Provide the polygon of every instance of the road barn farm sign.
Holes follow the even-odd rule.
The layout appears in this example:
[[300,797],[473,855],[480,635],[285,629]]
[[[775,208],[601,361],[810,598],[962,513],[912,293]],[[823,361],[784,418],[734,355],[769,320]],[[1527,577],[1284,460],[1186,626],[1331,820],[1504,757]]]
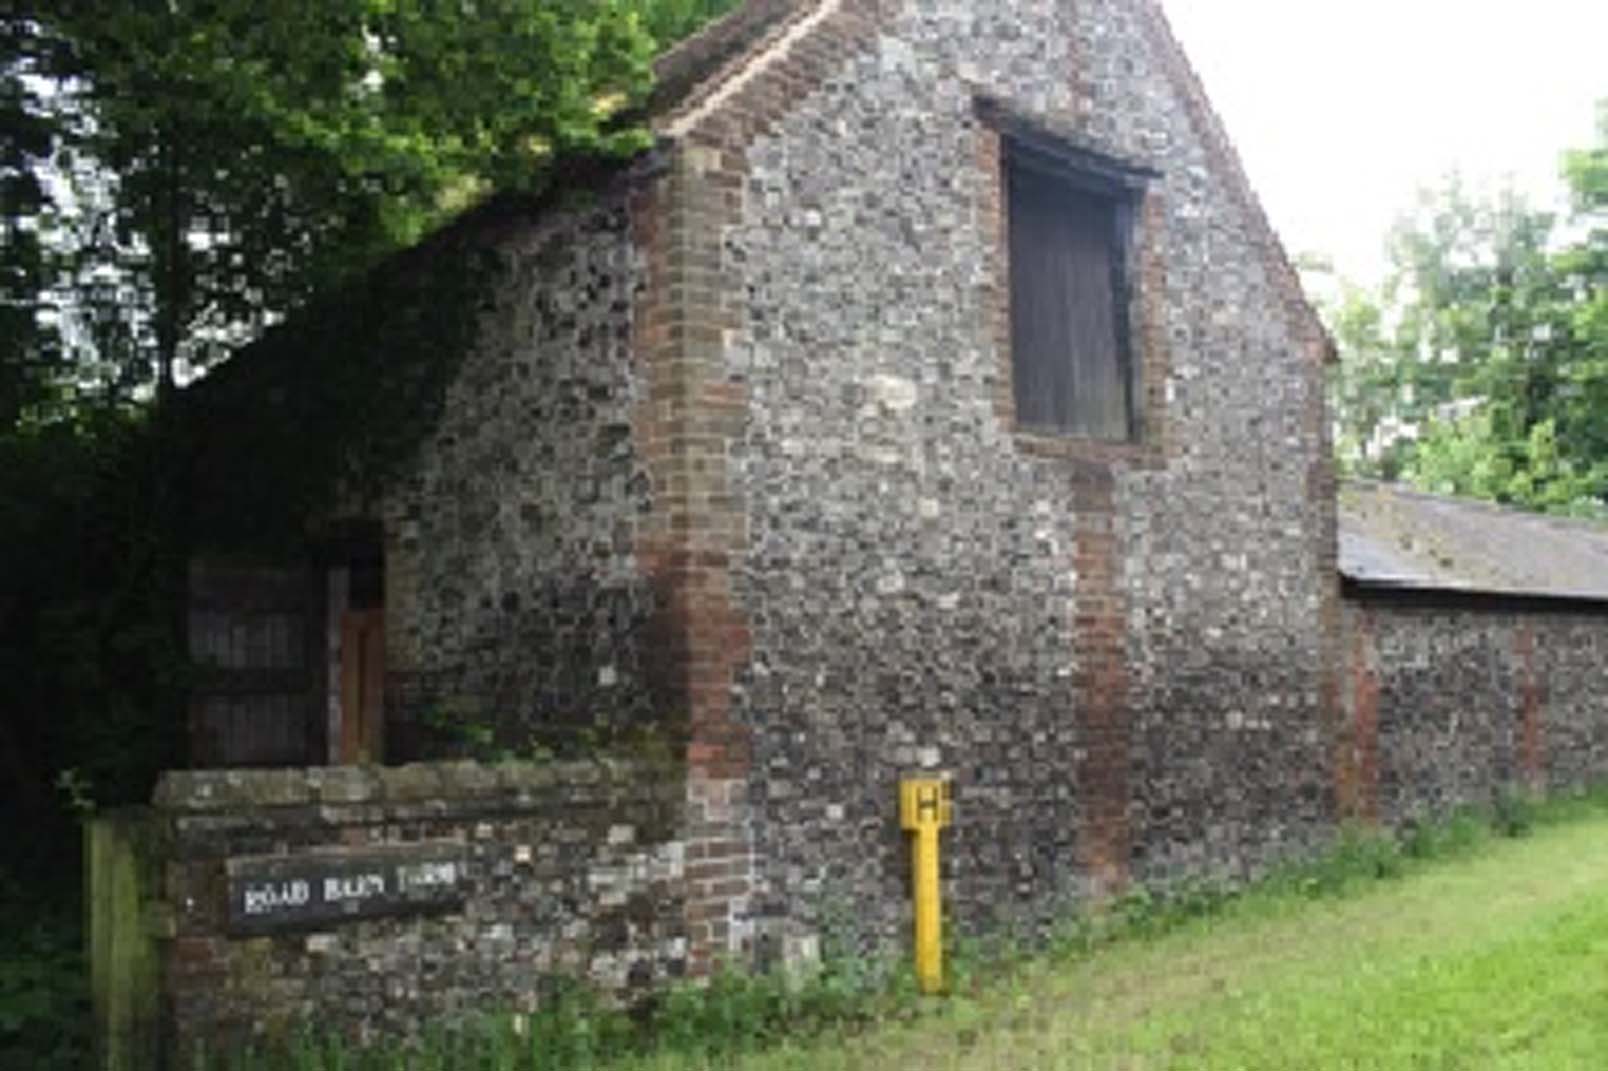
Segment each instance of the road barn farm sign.
[[228,862],[229,930],[235,935],[261,935],[296,929],[312,928],[353,919],[416,913],[457,907],[464,900],[466,881],[464,846],[450,842],[381,849],[319,851],[295,855],[242,858]]

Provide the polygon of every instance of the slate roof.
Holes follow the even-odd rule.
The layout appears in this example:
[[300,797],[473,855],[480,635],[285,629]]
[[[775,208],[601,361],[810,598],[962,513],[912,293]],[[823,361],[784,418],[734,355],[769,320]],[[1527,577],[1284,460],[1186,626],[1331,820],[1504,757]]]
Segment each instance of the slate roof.
[[1359,481],[1342,484],[1339,495],[1339,564],[1343,578],[1366,587],[1452,591],[1608,601],[1608,523],[1540,515],[1487,503],[1428,494],[1393,485]]

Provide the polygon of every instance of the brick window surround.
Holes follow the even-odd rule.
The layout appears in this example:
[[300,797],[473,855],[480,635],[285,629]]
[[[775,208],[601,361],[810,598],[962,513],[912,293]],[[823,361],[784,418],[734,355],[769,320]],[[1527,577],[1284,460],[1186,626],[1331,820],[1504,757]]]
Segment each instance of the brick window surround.
[[[999,365],[994,395],[996,414],[1024,454],[1093,462],[1121,462],[1136,468],[1160,468],[1166,456],[1165,385],[1168,367],[1163,311],[1166,279],[1162,253],[1164,201],[1157,171],[1080,147],[1075,140],[1019,118],[998,103],[982,97],[977,101],[977,164],[981,180],[980,220],[993,231],[985,273],[984,300]],[[1133,214],[1127,259],[1128,320],[1123,326],[1130,369],[1129,434],[1124,438],[1093,438],[1029,425],[1018,419],[1015,382],[1011,270],[1010,168],[1013,154],[1060,161],[1068,180],[1114,195],[1117,190],[1129,191]]]
[[1134,402],[1138,387],[1130,335],[1130,250],[1135,210],[1142,202],[1144,181],[1109,169],[1080,166],[1080,162],[1012,137],[1003,146],[1007,160],[1014,397],[1019,422],[1049,434],[1065,434],[1112,441],[1131,441],[1135,438]]

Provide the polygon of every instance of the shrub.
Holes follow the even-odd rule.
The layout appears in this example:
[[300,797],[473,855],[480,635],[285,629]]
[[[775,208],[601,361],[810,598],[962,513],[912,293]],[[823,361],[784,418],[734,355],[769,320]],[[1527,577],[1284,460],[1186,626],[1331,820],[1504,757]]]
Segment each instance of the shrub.
[[10,874],[0,870],[0,1067],[29,1069],[33,1071],[67,1071],[88,1065],[92,1047],[90,1003],[82,946],[83,940],[75,896],[58,889],[28,888]]

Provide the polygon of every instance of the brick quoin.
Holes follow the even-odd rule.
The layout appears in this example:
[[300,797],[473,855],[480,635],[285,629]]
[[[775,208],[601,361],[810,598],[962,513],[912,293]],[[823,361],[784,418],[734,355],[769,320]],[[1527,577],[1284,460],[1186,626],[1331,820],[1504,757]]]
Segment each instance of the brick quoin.
[[718,267],[720,203],[731,184],[722,173],[707,171],[708,157],[691,160],[680,153],[667,176],[637,194],[632,203],[633,239],[648,268],[648,282],[634,326],[634,350],[646,388],[632,427],[654,487],[653,511],[637,531],[636,554],[656,593],[654,642],[659,690],[685,734],[686,806],[687,895],[688,970],[706,974],[722,955],[733,952],[733,920],[749,890],[750,855],[739,817],[752,747],[745,731],[732,721],[730,691],[736,669],[748,658],[748,627],[733,603],[729,564],[742,548],[747,522],[729,489],[725,465],[730,442],[741,432],[747,399],[742,386],[719,380],[723,318]]

